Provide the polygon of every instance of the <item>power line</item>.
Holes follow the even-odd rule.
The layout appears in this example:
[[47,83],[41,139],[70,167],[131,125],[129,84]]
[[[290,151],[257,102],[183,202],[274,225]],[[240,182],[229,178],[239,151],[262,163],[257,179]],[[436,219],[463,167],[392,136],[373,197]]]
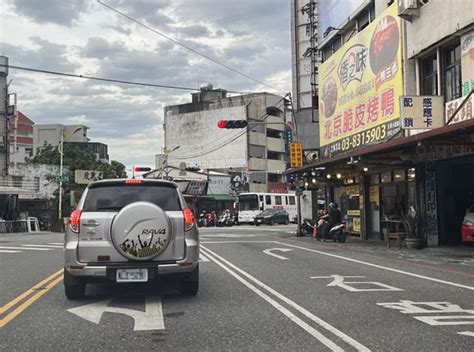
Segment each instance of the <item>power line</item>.
[[199,51],[188,46],[171,37],[164,34],[147,25],[116,9],[106,4],[99,0],[96,0],[99,4],[124,17],[137,24],[177,44],[210,61],[216,64],[242,76],[255,82],[263,85],[273,90],[278,92],[279,90],[259,80],[237,70],[227,65],[208,55],[204,54]]
[[[26,71],[53,75],[62,76],[73,78],[78,78],[91,80],[98,81],[102,81],[112,83],[117,83],[131,85],[143,86],[147,87],[160,88],[172,89],[192,91],[200,91],[200,88],[193,88],[180,86],[176,86],[160,84],[137,82],[122,80],[99,77],[83,75],[54,71],[33,68],[18,66],[0,64],[0,67],[8,67],[8,68]],[[229,93],[242,94],[246,94],[245,92],[229,91]]]

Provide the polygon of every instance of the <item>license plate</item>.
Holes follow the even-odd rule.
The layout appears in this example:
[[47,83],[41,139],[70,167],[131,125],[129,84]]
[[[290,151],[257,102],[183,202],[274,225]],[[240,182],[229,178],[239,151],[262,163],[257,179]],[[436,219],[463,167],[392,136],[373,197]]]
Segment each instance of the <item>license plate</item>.
[[116,281],[119,282],[147,282],[148,280],[148,270],[146,269],[117,269],[116,274]]

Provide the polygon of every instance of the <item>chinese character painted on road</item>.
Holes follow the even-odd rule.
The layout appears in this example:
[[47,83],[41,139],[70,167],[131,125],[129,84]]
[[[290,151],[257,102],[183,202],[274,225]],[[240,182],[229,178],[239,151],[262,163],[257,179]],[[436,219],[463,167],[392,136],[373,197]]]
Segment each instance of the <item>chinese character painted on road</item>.
[[404,290],[389,285],[378,282],[364,281],[343,281],[347,278],[352,279],[361,279],[366,277],[364,276],[349,276],[331,275],[329,276],[315,276],[310,279],[332,279],[334,280],[327,285],[329,287],[340,287],[348,291],[353,292],[363,292],[386,291],[402,291]]
[[356,131],[359,127],[363,127],[365,124],[364,118],[365,116],[365,104],[359,104],[356,108],[356,116],[354,129],[356,129]]
[[408,300],[400,300],[399,302],[381,303],[377,303],[377,305],[382,306],[386,308],[398,310],[404,314],[417,314],[414,318],[432,326],[449,325],[474,325],[474,309],[463,309],[458,305],[447,302],[416,302]]
[[387,89],[386,89],[382,92],[381,97],[381,106],[382,116],[385,117],[389,117],[393,115],[394,114],[395,106],[395,97],[394,88],[392,87]]
[[367,121],[368,123],[377,121],[379,112],[379,96],[375,96],[370,98],[368,103],[367,104]]

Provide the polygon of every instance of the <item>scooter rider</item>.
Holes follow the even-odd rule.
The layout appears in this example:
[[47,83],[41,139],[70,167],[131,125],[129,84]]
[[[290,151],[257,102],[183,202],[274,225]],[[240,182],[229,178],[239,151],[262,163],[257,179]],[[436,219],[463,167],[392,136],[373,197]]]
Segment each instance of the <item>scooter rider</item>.
[[319,225],[318,230],[318,234],[317,239],[320,240],[325,238],[329,232],[332,227],[342,222],[342,217],[340,209],[338,207],[337,203],[331,202],[328,206],[328,213],[324,215],[320,218],[325,220]]

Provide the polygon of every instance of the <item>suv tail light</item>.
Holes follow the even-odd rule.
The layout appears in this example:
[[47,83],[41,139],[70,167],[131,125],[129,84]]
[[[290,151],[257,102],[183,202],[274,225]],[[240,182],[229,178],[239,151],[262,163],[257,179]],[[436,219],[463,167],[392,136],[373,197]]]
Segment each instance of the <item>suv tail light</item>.
[[78,209],[77,209],[72,212],[70,217],[69,220],[69,228],[75,233],[79,233],[80,229],[80,219],[82,211]]
[[191,209],[187,208],[186,207],[183,211],[184,221],[184,229],[185,231],[189,231],[193,228],[195,220],[195,218],[193,213]]

